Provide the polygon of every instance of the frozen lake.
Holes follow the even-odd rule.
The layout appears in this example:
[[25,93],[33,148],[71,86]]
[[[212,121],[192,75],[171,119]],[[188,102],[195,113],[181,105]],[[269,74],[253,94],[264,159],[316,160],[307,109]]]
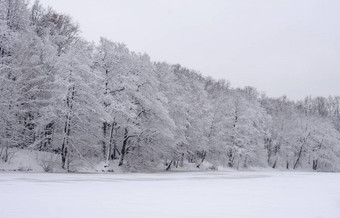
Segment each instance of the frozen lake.
[[253,218],[340,218],[340,173],[333,173],[277,172],[222,172],[168,173],[142,174],[49,174],[27,173],[0,173],[0,217],[5,218],[114,218],[132,217],[145,218],[192,217]]

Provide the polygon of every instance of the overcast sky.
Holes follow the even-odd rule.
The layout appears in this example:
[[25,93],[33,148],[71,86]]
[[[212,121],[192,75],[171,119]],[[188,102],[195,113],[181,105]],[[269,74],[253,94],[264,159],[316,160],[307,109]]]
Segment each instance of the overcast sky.
[[317,96],[340,95],[340,0],[287,0],[283,1],[267,0],[162,0],[39,0],[43,5],[50,6],[60,12],[71,15],[80,25],[83,37],[91,41],[98,42],[101,35],[111,40],[125,43],[132,51],[145,52],[155,61],[165,61],[172,64],[177,63],[200,72],[204,75],[218,79],[223,78],[230,81],[233,87],[253,86],[271,96],[276,97],[286,95],[292,99],[301,99],[308,95]]

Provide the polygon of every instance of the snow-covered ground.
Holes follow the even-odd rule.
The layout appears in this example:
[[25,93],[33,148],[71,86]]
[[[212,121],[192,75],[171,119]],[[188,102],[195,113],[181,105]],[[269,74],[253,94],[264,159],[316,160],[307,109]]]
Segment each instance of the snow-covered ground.
[[144,218],[193,217],[254,218],[340,218],[340,173],[333,173],[277,172],[222,172],[168,173],[142,174],[50,174],[28,173],[0,173],[0,217],[7,218],[113,218],[133,217]]

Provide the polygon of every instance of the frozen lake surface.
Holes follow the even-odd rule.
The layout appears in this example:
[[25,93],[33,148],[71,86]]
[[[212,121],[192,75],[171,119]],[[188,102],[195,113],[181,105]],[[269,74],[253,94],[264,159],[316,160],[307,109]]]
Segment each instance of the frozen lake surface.
[[210,172],[176,173],[134,174],[50,174],[28,173],[0,173],[0,217],[7,218],[118,218],[132,217],[144,218],[169,218],[190,217],[253,218],[340,218],[340,173],[277,172]]

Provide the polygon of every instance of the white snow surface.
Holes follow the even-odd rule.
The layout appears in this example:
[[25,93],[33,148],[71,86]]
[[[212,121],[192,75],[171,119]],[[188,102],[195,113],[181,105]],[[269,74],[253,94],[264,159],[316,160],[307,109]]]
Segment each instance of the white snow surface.
[[0,173],[0,217],[5,218],[100,218],[123,218],[127,217],[150,218],[181,218],[198,217],[251,218],[340,218],[340,173],[285,172],[277,171],[233,172],[198,172],[139,174],[89,174],[7,173]]

